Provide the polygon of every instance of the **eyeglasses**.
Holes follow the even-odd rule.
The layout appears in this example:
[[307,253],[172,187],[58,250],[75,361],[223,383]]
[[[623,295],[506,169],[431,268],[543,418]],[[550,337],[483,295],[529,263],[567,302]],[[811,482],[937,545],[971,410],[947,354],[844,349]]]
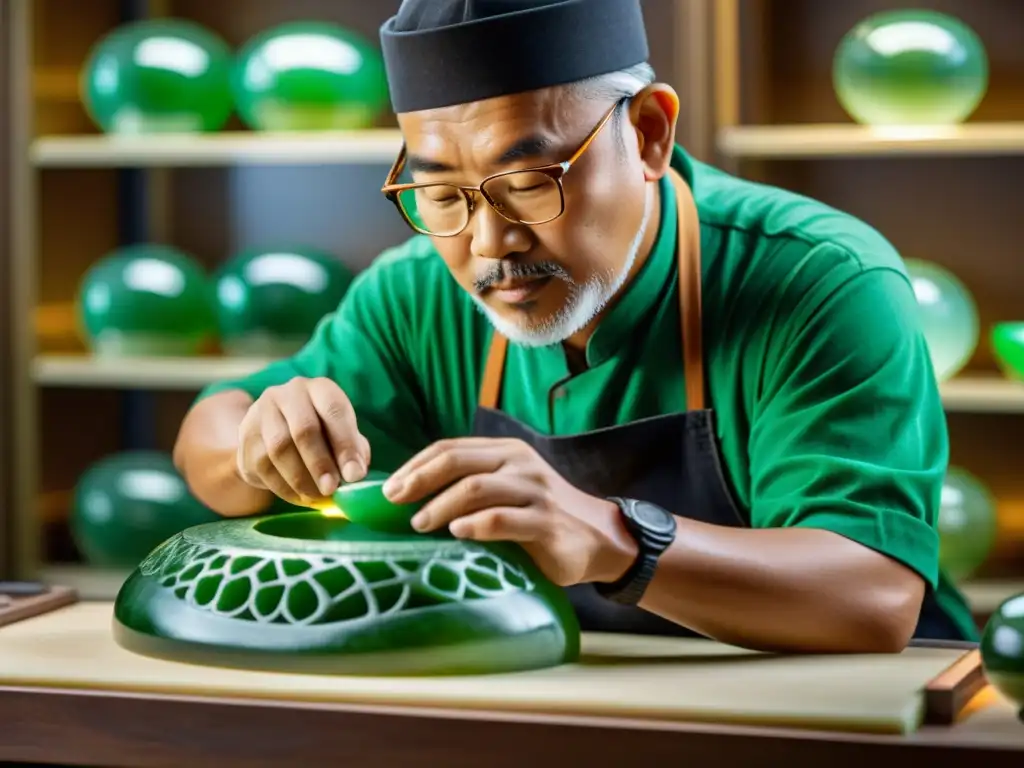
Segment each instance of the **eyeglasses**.
[[475,199],[478,194],[501,216],[512,223],[528,225],[544,224],[558,218],[564,211],[563,177],[585,152],[617,110],[623,100],[613,105],[570,158],[564,162],[497,173],[486,178],[477,186],[433,182],[417,183],[395,183],[405,166],[407,151],[404,143],[381,191],[398,209],[404,220],[418,233],[439,237],[452,237],[461,233],[468,225],[475,207]]

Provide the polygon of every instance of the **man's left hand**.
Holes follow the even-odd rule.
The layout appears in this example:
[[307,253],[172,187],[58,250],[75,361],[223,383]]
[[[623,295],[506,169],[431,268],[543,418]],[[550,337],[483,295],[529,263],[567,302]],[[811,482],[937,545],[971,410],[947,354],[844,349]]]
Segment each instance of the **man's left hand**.
[[413,527],[424,533],[447,526],[454,537],[482,541],[513,541],[520,544],[549,579],[561,587],[580,583],[614,581],[626,571],[636,557],[636,544],[625,529],[616,503],[584,493],[567,482],[525,442],[513,439],[464,438],[440,441],[423,450],[392,475],[383,491],[392,503],[412,503],[432,496],[413,519]]

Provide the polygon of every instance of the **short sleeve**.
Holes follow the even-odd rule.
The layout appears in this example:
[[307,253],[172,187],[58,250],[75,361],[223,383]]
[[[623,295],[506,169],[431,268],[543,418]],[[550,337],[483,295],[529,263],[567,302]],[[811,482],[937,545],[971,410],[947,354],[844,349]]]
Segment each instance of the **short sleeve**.
[[769,345],[761,389],[752,416],[750,451],[751,481],[751,522],[756,527],[801,526],[831,530],[900,561],[920,574],[933,588],[937,586],[939,545],[936,515],[948,457],[948,438],[944,412],[925,340],[918,322],[916,298],[908,278],[896,268],[878,267],[858,270],[826,287],[827,294],[809,292],[796,312],[801,321],[775,335]]
[[410,353],[412,345],[408,306],[404,299],[404,280],[395,278],[394,269],[374,265],[357,277],[338,309],[321,320],[307,344],[292,357],[272,363],[249,376],[215,383],[200,393],[200,400],[221,391],[241,389],[255,399],[269,387],[285,383],[295,377],[325,377],[337,382],[352,402],[361,430],[371,444],[373,468],[391,472],[430,442],[420,391]]

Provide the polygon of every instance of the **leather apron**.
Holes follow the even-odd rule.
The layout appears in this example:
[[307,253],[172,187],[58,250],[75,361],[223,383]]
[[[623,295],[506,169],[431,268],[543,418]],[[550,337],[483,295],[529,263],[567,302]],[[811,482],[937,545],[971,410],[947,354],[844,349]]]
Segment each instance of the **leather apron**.
[[[568,436],[547,436],[499,411],[507,339],[495,331],[489,348],[472,432],[477,436],[520,439],[529,444],[567,481],[589,495],[601,497],[618,496],[640,499],[660,506],[680,516],[720,526],[747,526],[749,522],[734,500],[717,440],[713,410],[705,406],[705,378],[702,348],[700,222],[691,189],[673,169],[669,171],[678,206],[677,260],[683,367],[686,391],[686,411]],[[589,583],[566,588],[583,630],[694,637],[701,636],[688,629],[636,607],[618,605],[601,597]],[[930,594],[926,601],[916,637],[958,640],[963,638]]]

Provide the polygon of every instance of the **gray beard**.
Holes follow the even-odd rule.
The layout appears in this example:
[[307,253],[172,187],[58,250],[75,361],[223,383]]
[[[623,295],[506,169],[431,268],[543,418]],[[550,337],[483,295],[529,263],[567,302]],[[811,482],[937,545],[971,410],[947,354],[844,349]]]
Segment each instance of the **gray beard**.
[[477,307],[488,319],[497,332],[516,344],[528,347],[540,347],[560,344],[583,329],[600,314],[624,284],[634,265],[647,230],[652,197],[651,188],[648,184],[641,224],[628,250],[622,268],[617,272],[609,270],[596,274],[583,283],[574,282],[565,272],[553,275],[551,279],[561,279],[569,285],[569,291],[565,303],[557,313],[540,324],[526,326],[501,317],[475,294],[470,294]]

